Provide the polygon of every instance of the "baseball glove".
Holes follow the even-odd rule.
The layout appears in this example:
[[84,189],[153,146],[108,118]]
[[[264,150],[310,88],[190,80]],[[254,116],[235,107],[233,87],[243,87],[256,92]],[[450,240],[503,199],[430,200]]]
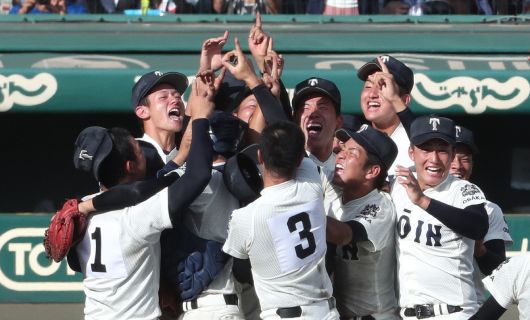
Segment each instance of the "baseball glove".
[[78,211],[78,199],[71,199],[66,201],[62,208],[56,212],[51,219],[49,227],[45,232],[43,241],[47,257],[54,260],[56,262],[60,262],[67,254],[70,248],[79,242],[83,237],[87,227],[87,221],[86,216]]

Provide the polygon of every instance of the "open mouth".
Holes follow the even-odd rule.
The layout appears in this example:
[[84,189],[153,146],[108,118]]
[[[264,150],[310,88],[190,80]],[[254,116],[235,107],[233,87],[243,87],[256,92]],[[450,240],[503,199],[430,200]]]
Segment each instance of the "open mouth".
[[180,120],[180,110],[177,108],[172,108],[168,113],[169,118],[172,120]]
[[322,125],[318,123],[309,123],[306,128],[308,133],[311,134],[311,135],[320,133],[322,130]]
[[428,173],[435,174],[440,174],[442,173],[442,169],[438,167],[427,167],[426,170]]
[[381,106],[379,102],[372,101],[368,103],[368,107],[369,109],[374,108],[379,108]]
[[335,166],[335,174],[339,174],[339,175],[343,172],[344,168],[342,164],[337,163]]
[[463,175],[461,173],[457,172],[452,172],[451,174],[455,177],[461,179],[463,178]]

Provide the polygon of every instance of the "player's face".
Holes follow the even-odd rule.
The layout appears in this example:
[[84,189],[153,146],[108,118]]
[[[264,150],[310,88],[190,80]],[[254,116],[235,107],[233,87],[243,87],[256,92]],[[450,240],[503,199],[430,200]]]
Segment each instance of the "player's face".
[[366,171],[365,166],[368,156],[366,150],[359,144],[352,139],[348,139],[341,147],[341,151],[337,155],[333,182],[337,185],[343,188],[353,188],[361,183],[365,182]]
[[169,84],[160,84],[153,88],[147,98],[150,104],[148,108],[149,110],[148,126],[158,131],[159,130],[176,133],[182,131],[184,112],[184,104],[179,92]]
[[384,128],[385,126],[393,124],[398,119],[393,107],[388,101],[384,99],[380,93],[379,87],[367,79],[361,92],[360,101],[362,111],[366,120],[374,123],[378,127]]
[[419,184],[422,190],[432,187],[434,187],[441,183],[449,174],[450,166],[454,156],[454,147],[448,143],[440,139],[432,139],[418,146],[413,146],[409,148],[409,154],[411,158],[415,163]]
[[469,180],[472,173],[473,165],[473,155],[470,149],[462,144],[457,144],[455,150],[455,156],[451,164],[450,169],[450,173],[454,176],[464,180]]
[[244,121],[248,123],[255,110],[258,105],[257,101],[254,95],[252,94],[243,99],[243,100],[240,104],[237,110],[232,114],[235,116]]
[[334,133],[341,125],[341,117],[336,114],[335,106],[329,98],[322,96],[310,95],[303,103],[303,105],[297,110],[296,119],[304,134],[306,141],[306,150],[317,155],[325,151],[329,150],[328,156],[331,151],[333,144]]

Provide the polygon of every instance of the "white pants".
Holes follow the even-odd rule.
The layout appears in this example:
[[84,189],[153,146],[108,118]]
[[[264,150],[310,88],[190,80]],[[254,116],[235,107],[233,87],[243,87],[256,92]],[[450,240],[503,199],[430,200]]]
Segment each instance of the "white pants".
[[[337,310],[334,306],[331,310],[328,300],[324,300],[322,301],[316,302],[310,305],[300,306],[302,310],[302,313],[300,317],[292,318],[288,318],[291,320],[339,320],[339,315]],[[261,313],[261,318],[264,320],[277,320],[282,318],[276,313],[276,308],[266,310]]]

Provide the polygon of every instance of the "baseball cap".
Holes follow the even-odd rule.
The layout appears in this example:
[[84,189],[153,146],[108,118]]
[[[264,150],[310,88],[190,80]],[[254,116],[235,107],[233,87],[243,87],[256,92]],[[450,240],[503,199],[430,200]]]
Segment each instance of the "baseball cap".
[[183,74],[176,72],[169,72],[153,71],[143,75],[135,84],[132,89],[131,104],[133,109],[137,107],[142,99],[148,94],[151,89],[157,85],[162,83],[166,83],[172,86],[181,94],[183,94],[188,86],[188,81],[187,77]]
[[478,148],[475,143],[474,139],[474,135],[472,131],[464,127],[456,125],[455,130],[456,144],[462,144],[466,146],[470,149],[473,154],[477,154],[478,152]]
[[236,152],[239,143],[242,137],[244,131],[248,125],[243,121],[229,113],[220,110],[216,110],[209,119],[210,125],[210,136],[213,142],[213,147],[214,151],[220,154],[232,153]]
[[[383,55],[379,57],[381,57],[387,66],[389,71],[393,76],[396,82],[400,88],[404,89],[407,93],[411,92],[414,85],[414,76],[412,70],[400,61],[391,56],[387,55]],[[365,82],[368,76],[374,73],[382,70],[377,59],[376,58],[362,66],[357,72],[357,77]]]
[[292,101],[292,106],[295,112],[299,108],[302,101],[306,96],[312,93],[318,93],[324,95],[333,101],[336,107],[336,112],[340,114],[341,104],[341,95],[339,90],[335,84],[331,81],[324,79],[316,77],[312,77],[302,81],[296,85],[294,95]]
[[100,181],[99,172],[99,168],[104,159],[109,155],[113,147],[113,143],[111,138],[107,129],[102,127],[93,126],[84,129],[78,136],[75,142],[73,161],[76,169],[93,174],[97,181]]
[[235,111],[243,100],[253,92],[249,89],[243,81],[236,79],[230,72],[226,72],[214,100],[215,106],[216,109],[231,113]]
[[368,152],[377,156],[383,165],[385,170],[389,169],[397,156],[398,150],[396,145],[390,137],[381,131],[377,130],[366,124],[364,124],[356,131],[346,128],[338,129],[335,134],[335,135],[340,141],[345,142],[351,138],[352,139],[359,144]]
[[412,123],[410,129],[410,140],[413,145],[420,145],[432,139],[441,139],[452,145],[455,145],[455,124],[451,119],[434,115],[430,115],[428,116],[422,116],[415,119]]

